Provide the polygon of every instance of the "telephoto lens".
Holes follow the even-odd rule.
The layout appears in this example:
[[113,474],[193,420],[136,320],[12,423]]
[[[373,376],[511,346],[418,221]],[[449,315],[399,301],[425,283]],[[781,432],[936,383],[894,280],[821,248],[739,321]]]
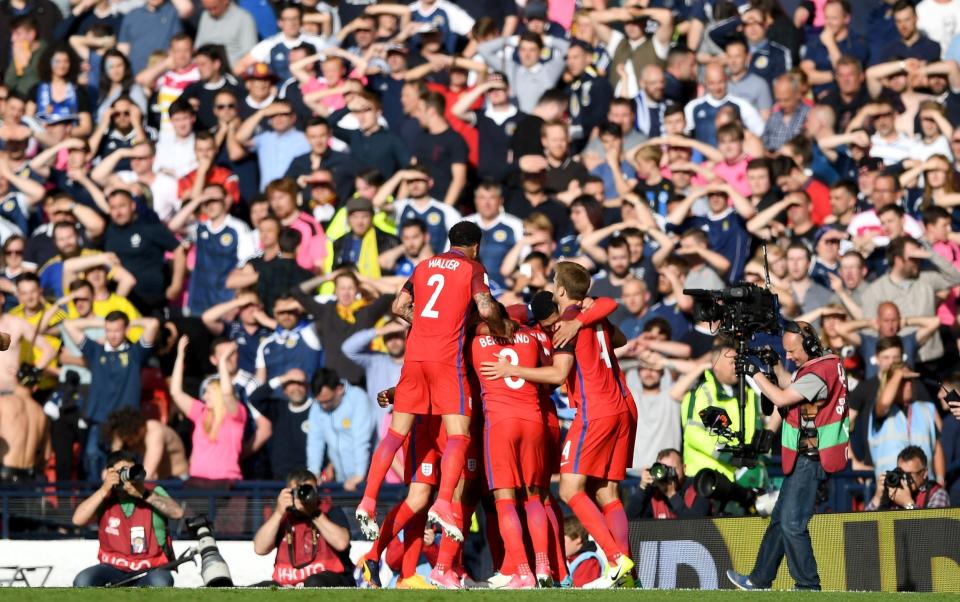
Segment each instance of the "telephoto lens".
[[144,467],[140,464],[135,464],[132,466],[122,468],[117,472],[122,485],[128,482],[141,483],[145,480],[146,475]]
[[208,519],[204,514],[186,520],[186,526],[190,533],[198,542],[198,550],[201,557],[201,577],[205,587],[232,587],[233,583],[229,568],[219,551],[215,540],[211,531]]

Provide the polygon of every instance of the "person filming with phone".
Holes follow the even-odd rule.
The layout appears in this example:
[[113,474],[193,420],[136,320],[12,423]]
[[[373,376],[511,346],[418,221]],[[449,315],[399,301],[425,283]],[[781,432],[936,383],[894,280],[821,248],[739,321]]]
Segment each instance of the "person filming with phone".
[[[128,576],[168,563],[174,559],[172,540],[167,524],[168,519],[181,519],[184,513],[182,507],[167,494],[162,487],[146,484],[144,467],[136,463],[134,454],[126,451],[114,451],[107,456],[102,485],[89,497],[77,506],[72,518],[74,525],[85,526],[97,520],[99,541],[98,564],[81,571],[74,580],[74,587],[102,586],[122,583]],[[128,585],[154,587],[173,586],[173,575],[169,569],[155,568]]]
[[355,586],[350,570],[353,566],[349,558],[350,536],[346,517],[340,508],[333,507],[329,499],[321,497],[316,476],[305,469],[297,469],[287,476],[285,488],[280,491],[274,512],[256,533],[253,541],[255,554],[263,556],[276,549],[275,566],[272,580],[261,584],[261,586],[344,587]]

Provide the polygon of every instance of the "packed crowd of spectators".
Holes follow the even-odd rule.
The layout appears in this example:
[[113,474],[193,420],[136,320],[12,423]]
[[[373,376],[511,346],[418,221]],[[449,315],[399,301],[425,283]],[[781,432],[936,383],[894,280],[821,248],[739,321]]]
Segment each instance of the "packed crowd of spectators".
[[850,385],[852,467],[883,473],[894,468],[903,449],[915,445],[924,455],[924,480],[941,484],[960,501],[960,405],[949,406],[947,393],[960,387],[957,312],[960,258],[960,4],[957,0],[671,0],[474,0],[258,2],[249,0],[2,0],[0,15],[0,173],[1,329],[15,342],[0,358],[0,435],[5,441],[0,477],[6,481],[99,479],[109,450],[138,453],[150,479],[184,479],[199,487],[227,486],[238,479],[281,479],[301,466],[352,491],[364,479],[373,443],[389,421],[375,394],[395,384],[404,353],[406,325],[389,314],[392,297],[417,263],[446,248],[448,228],[463,218],[484,229],[480,255],[497,298],[509,306],[550,288],[555,261],[576,260],[596,274],[592,294],[618,300],[614,321],[631,341],[619,351],[641,416],[633,472],[649,485],[646,469],[660,457],[692,476],[701,437],[688,420],[704,382],[729,398],[736,380],[729,348],[708,323],[694,323],[687,288],[716,289],[741,281],[764,283],[763,243],[783,316],[815,323],[828,347],[843,357]]

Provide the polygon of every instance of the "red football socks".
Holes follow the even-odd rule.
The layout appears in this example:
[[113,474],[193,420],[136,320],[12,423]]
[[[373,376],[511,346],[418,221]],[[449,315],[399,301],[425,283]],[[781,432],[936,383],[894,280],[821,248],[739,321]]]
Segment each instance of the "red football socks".
[[455,489],[461,477],[470,440],[468,435],[450,435],[447,439],[441,462],[441,479],[437,496],[437,500],[450,503]]
[[562,511],[550,494],[545,501],[544,506],[550,530],[549,552],[555,580],[559,582],[563,581],[567,576],[567,572],[563,534],[563,525],[564,517]]
[[622,553],[630,557],[629,531],[628,522],[624,509],[620,500],[614,500],[603,507],[603,513],[605,521],[610,531],[617,543]]
[[393,507],[386,516],[381,527],[380,534],[370,551],[367,557],[375,560],[379,559],[382,552],[404,527],[415,514],[405,500],[399,504]]
[[442,572],[453,568],[455,564],[454,560],[461,544],[444,534],[441,539],[440,545],[436,564],[434,568],[438,571]]
[[492,565],[495,570],[505,574],[511,574],[505,572],[505,554],[502,540],[499,534],[499,525],[494,506],[489,509],[484,505],[485,517],[485,530],[486,538],[491,555]]
[[387,433],[379,444],[371,459],[370,467],[368,471],[364,493],[364,499],[377,499],[382,482],[391,466],[397,451],[402,445],[406,436],[398,433],[392,429],[388,429]]
[[621,554],[617,543],[606,523],[603,515],[595,503],[585,492],[581,491],[576,494],[568,501],[568,505],[597,544],[601,548],[609,562],[615,562]]
[[419,559],[422,551],[424,534],[427,519],[426,512],[422,511],[413,517],[404,527],[403,532],[404,536],[403,547],[403,554],[401,572],[401,579],[405,579],[416,574],[416,570],[419,563]]
[[527,499],[524,505],[527,525],[530,534],[535,556],[535,566],[538,574],[545,568],[549,573],[550,565],[549,547],[550,529],[546,512],[542,503],[538,498]]
[[516,573],[523,575],[532,574],[527,559],[522,532],[522,526],[517,511],[515,499],[497,499],[496,503],[500,532],[503,541],[507,556],[515,567]]

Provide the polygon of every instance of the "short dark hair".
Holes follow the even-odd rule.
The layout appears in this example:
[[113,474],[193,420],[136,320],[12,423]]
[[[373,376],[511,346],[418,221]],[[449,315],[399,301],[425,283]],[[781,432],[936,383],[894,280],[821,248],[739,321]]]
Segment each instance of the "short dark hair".
[[812,261],[812,253],[810,249],[807,245],[800,241],[795,241],[787,246],[786,252],[789,252],[791,250],[798,249],[803,250],[805,254],[808,261]]
[[877,341],[875,354],[878,354],[892,348],[897,348],[903,350],[903,342],[900,336],[896,335],[892,335],[894,336],[880,337]]
[[646,322],[642,330],[643,333],[650,332],[656,328],[670,340],[672,337],[672,328],[669,322],[664,317],[654,317]]
[[629,249],[629,244],[624,236],[620,235],[616,235],[609,239],[607,245],[607,249],[616,248]]
[[893,266],[895,258],[904,258],[907,244],[919,245],[919,243],[910,236],[905,235],[894,238],[888,243],[885,256],[889,266]]
[[84,279],[77,279],[70,283],[68,287],[68,292],[74,292],[82,288],[88,288],[92,293],[93,289],[93,285],[88,281]]
[[622,139],[623,133],[620,126],[611,122],[603,122],[598,127],[598,133],[601,138],[605,135],[608,136],[612,136],[618,139]]
[[403,223],[398,230],[402,233],[402,231],[410,228],[414,228],[419,230],[422,234],[427,234],[428,230],[427,224],[422,220],[418,218],[412,218]]
[[133,452],[125,450],[118,450],[108,453],[105,462],[105,468],[111,468],[120,463],[121,462],[127,462],[136,463],[136,457]]
[[278,244],[281,252],[289,254],[296,252],[302,241],[302,234],[297,230],[287,227],[282,227],[278,235]]
[[830,189],[833,190],[843,189],[847,191],[851,196],[856,197],[858,193],[858,188],[856,184],[851,180],[847,179],[843,179],[837,181],[830,186]]
[[456,247],[468,247],[480,244],[482,237],[482,231],[478,225],[472,222],[466,221],[461,221],[454,225],[450,230],[448,236],[450,245]]
[[923,449],[915,445],[909,445],[902,450],[898,455],[897,460],[902,461],[919,460],[925,469],[928,465],[928,459]]
[[538,48],[542,49],[544,47],[544,43],[542,38],[538,33],[528,31],[520,35],[518,42],[518,47],[521,42],[530,42],[536,44]]
[[24,282],[35,282],[39,287],[40,283],[39,278],[36,273],[32,272],[24,272],[19,275],[15,278],[15,282],[17,286]]
[[324,367],[317,370],[314,375],[311,382],[311,389],[314,396],[318,395],[324,387],[334,389],[341,385],[340,376],[333,368]]
[[626,107],[630,109],[630,111],[635,113],[636,111],[635,101],[630,98],[622,98],[618,97],[611,100],[610,103],[610,107],[617,105]]
[[104,319],[105,322],[111,322],[122,321],[125,326],[129,325],[129,318],[126,313],[118,310],[114,310],[109,312]]
[[951,219],[951,215],[945,208],[938,206],[932,206],[922,211],[922,220],[925,225],[931,225],[941,219]]
[[913,1],[909,0],[897,0],[894,4],[892,8],[892,12],[895,13],[908,9],[912,11],[916,14],[916,10]]
[[195,116],[195,111],[191,103],[185,98],[180,97],[169,106],[168,113],[171,117],[176,114],[181,113],[188,113]]
[[895,204],[891,204],[883,207],[877,211],[877,216],[882,215],[888,213],[895,213],[898,217],[903,218],[906,214],[905,210],[901,207]]
[[428,107],[433,108],[438,114],[443,115],[446,109],[446,101],[443,95],[434,91],[429,91],[420,97],[421,101]]
[[331,128],[330,124],[327,119],[321,116],[313,116],[307,120],[304,129],[317,126],[325,126],[328,130]]
[[547,318],[557,312],[558,308],[554,300],[552,292],[546,291],[540,291],[535,294],[530,303],[530,308],[535,320],[539,321]]
[[285,483],[293,482],[299,484],[306,482],[312,482],[316,483],[317,479],[316,475],[307,469],[300,467],[302,468],[297,468],[289,472],[286,476]]

